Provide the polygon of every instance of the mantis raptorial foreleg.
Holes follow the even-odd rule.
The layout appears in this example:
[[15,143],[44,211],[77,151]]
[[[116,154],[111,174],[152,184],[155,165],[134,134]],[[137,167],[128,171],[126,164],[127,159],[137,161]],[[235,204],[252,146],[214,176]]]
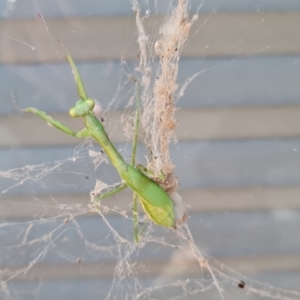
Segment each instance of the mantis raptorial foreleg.
[[[136,108],[135,119],[134,128],[133,145],[131,161],[131,164],[134,168],[136,165],[136,156],[138,137],[138,132],[140,120],[140,102],[141,98],[140,93],[140,88],[138,82],[136,82]],[[139,239],[138,226],[138,212],[137,207],[138,195],[135,193],[133,193],[133,204],[132,208],[133,212],[134,232],[134,238],[136,243],[138,243]]]
[[26,108],[25,112],[30,112],[35,114],[46,121],[49,124],[63,132],[74,137],[81,138],[82,138],[90,136],[89,132],[87,128],[84,128],[83,130],[76,132],[74,131],[68,127],[44,112],[30,107],[31,108]]

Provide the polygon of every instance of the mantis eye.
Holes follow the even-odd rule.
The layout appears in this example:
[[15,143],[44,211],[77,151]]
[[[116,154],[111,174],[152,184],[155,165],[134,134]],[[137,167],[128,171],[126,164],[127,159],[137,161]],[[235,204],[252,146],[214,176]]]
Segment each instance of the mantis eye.
[[72,107],[69,111],[69,115],[72,117],[73,117],[75,118],[80,116],[77,114],[76,107]]
[[95,101],[92,99],[85,99],[87,100],[83,101],[83,104],[88,111],[89,112],[93,110],[95,105]]

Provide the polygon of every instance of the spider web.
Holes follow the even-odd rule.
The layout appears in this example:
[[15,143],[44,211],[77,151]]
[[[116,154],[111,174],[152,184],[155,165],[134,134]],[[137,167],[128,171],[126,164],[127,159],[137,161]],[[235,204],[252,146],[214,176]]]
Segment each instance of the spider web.
[[[192,219],[185,222],[175,230],[161,228],[149,222],[140,209],[141,241],[136,245],[133,240],[133,223],[130,203],[132,196],[130,191],[125,191],[113,198],[102,202],[99,211],[89,203],[87,189],[96,194],[103,189],[112,187],[119,179],[99,147],[88,139],[80,141],[75,147],[60,149],[53,147],[51,156],[56,158],[46,163],[48,149],[36,149],[44,159],[39,163],[31,164],[0,171],[0,177],[4,188],[1,193],[2,221],[0,225],[0,283],[0,299],[57,299],[234,299],[300,299],[300,293],[282,289],[248,277],[207,254],[205,245],[194,241],[194,229],[199,230],[199,221],[194,227]],[[170,194],[177,195],[178,180],[169,145],[177,141],[173,131],[177,125],[176,115],[176,102],[194,78],[201,74],[203,70],[185,80],[179,87],[177,82],[180,57],[191,27],[197,18],[197,13],[190,18],[189,11],[190,4],[188,0],[171,1],[165,14],[164,23],[159,27],[158,39],[147,32],[144,25],[151,11],[141,12],[139,1],[132,0],[132,8],[135,14],[140,52],[139,61],[132,73],[126,62],[121,62],[122,75],[119,88],[109,107],[115,106],[120,100],[131,98],[122,116],[122,127],[129,140],[117,146],[120,153],[129,160],[130,156],[135,104],[133,77],[140,82],[143,111],[141,118],[141,127],[143,143],[139,150],[139,158],[154,174],[167,173],[168,181],[161,183]],[[109,124],[111,118],[109,108],[104,114],[105,123],[112,137],[117,134],[118,128]],[[17,217],[25,211],[34,209],[34,215],[30,220]],[[52,192],[56,185],[63,189],[63,194],[59,196]],[[54,39],[41,13],[41,18],[54,45]],[[29,149],[24,152],[26,157],[31,153]],[[13,212],[16,220],[9,218]],[[19,195],[13,193],[17,188]],[[188,203],[187,199],[183,199],[183,203]],[[176,206],[181,206],[179,199]]]

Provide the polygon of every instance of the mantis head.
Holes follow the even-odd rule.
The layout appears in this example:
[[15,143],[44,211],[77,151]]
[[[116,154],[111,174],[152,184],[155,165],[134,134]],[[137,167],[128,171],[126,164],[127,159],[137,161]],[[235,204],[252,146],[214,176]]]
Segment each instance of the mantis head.
[[69,112],[70,116],[75,118],[80,117],[82,117],[90,113],[93,113],[93,110],[95,105],[95,101],[91,99],[88,98],[84,100],[78,100],[75,105],[75,106],[71,108]]

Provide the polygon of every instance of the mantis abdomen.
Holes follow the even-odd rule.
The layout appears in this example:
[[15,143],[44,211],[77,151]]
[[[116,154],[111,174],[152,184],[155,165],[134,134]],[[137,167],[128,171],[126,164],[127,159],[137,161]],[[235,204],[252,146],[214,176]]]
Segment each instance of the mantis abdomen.
[[137,194],[144,209],[150,219],[155,223],[161,226],[170,227],[175,227],[174,206],[172,200],[162,187],[139,170],[125,162],[108,137],[101,122],[92,114],[88,114],[84,116],[84,122],[91,136],[93,136],[99,143],[108,156],[114,166],[117,170],[120,176],[129,187]]

